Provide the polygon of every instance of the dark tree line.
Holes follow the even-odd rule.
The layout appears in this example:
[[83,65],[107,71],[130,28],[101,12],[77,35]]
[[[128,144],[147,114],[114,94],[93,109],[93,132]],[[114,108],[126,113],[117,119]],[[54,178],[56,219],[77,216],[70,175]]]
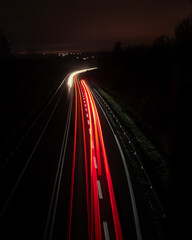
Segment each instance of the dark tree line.
[[11,44],[6,35],[4,30],[0,27],[0,59],[5,59],[10,55],[11,51]]
[[176,27],[174,33],[174,37],[170,37],[163,35],[159,37],[150,44],[128,45],[125,48],[121,42],[117,42],[114,47],[112,52],[108,53],[103,53],[100,58],[99,65],[104,73],[108,75],[105,79],[100,78],[101,84],[107,89],[123,104],[125,109],[134,115],[151,130],[152,134],[156,136],[163,152],[167,154],[172,154],[174,146],[175,137],[178,133],[181,122],[185,117],[189,106],[189,99],[192,80],[192,15],[179,23]]

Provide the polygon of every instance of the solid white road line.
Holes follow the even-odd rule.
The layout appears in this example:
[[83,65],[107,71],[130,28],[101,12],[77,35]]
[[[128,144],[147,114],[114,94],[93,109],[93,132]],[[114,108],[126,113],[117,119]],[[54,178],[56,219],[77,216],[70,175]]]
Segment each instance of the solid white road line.
[[20,175],[17,180],[11,191],[9,196],[1,212],[0,213],[0,219],[1,219],[5,212],[13,196],[14,195],[17,188],[21,180],[22,179],[25,172],[33,156],[33,155],[37,148],[42,138],[52,117],[59,102],[62,95],[62,92],[58,99],[52,111],[50,116],[43,129],[40,136],[37,141],[24,167],[20,174]]
[[[49,225],[50,223],[50,230],[49,239],[52,239],[53,230],[54,226],[56,212],[58,199],[60,188],[61,180],[63,171],[63,167],[64,163],[66,149],[68,137],[69,130],[71,117],[72,108],[73,98],[73,94],[72,92],[71,97],[68,112],[67,120],[63,138],[59,161],[56,174],[51,200],[46,225],[44,233],[44,238],[42,239],[47,239]],[[53,209],[53,213],[52,220],[51,217],[51,212]],[[51,220],[51,224],[50,221],[50,219]],[[55,198],[55,202],[54,200]]]

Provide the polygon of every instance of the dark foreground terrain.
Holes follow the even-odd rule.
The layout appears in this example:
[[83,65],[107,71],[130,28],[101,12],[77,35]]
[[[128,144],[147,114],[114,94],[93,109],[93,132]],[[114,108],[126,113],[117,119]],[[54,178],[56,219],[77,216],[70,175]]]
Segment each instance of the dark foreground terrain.
[[[103,136],[107,141],[106,145],[111,155],[112,162],[111,166],[115,190],[123,196],[124,188],[120,187],[118,179],[123,168],[115,162],[120,156],[108,124],[105,118],[105,114],[111,123],[120,142],[131,172],[135,192],[139,203],[140,214],[144,213],[141,223],[143,229],[147,228],[144,239],[150,235],[150,239],[173,239],[175,235],[182,238],[186,235],[188,225],[185,214],[188,207],[186,195],[189,179],[190,152],[191,146],[190,133],[192,66],[191,58],[192,54],[190,24],[189,20],[185,20],[176,30],[176,35],[174,39],[170,39],[165,36],[159,38],[151,45],[145,45],[122,47],[122,43],[117,43],[112,52],[99,54],[97,60],[89,53],[89,60],[86,55],[70,55],[66,56],[46,55],[14,55],[0,61],[0,79],[1,83],[0,104],[1,111],[0,126],[0,175],[4,197],[11,196],[7,189],[14,185],[12,179],[18,179],[20,170],[25,166],[26,159],[30,159],[31,146],[39,145],[41,138],[42,129],[49,125],[49,131],[44,135],[40,145],[47,155],[42,155],[42,150],[37,151],[35,147],[32,155],[36,152],[35,160],[29,169],[26,179],[20,187],[13,208],[15,212],[13,222],[11,219],[12,212],[10,208],[7,219],[14,224],[19,214],[19,203],[22,208],[22,223],[27,215],[28,203],[33,203],[33,207],[41,212],[41,207],[47,200],[47,196],[51,197],[51,191],[49,187],[43,189],[46,194],[38,199],[36,192],[40,197],[44,185],[53,184],[57,163],[51,164],[52,160],[57,158],[60,171],[62,172],[59,162],[62,154],[66,129],[70,132],[68,145],[66,167],[72,169],[72,153],[74,128],[70,129],[67,108],[75,109],[74,101],[75,95],[70,97],[66,86],[64,91],[53,100],[54,93],[58,88],[65,77],[71,72],[80,69],[97,65],[98,69],[88,73],[83,73],[78,80],[85,79],[94,95],[105,113],[103,114],[99,106],[99,111],[105,131]],[[85,166],[81,164],[83,156],[82,148],[83,134],[82,130],[77,133],[78,159],[77,172],[85,171]],[[78,190],[81,182],[85,185],[85,176],[77,174],[75,195],[81,197],[82,209],[86,208],[85,202],[86,197]],[[62,211],[68,210],[71,174],[71,170],[65,174],[65,187],[68,201]],[[38,217],[40,223],[42,215],[36,216],[31,207],[30,213],[32,217],[31,224],[27,225],[30,229],[34,219]],[[78,206],[79,202],[75,199],[75,207],[78,218],[83,212]],[[129,236],[125,220],[123,227],[124,235]],[[126,203],[121,196],[117,202],[125,207]],[[48,124],[53,109],[56,109],[53,120]],[[49,170],[47,177],[38,185],[39,181],[42,177],[42,173],[46,175]],[[20,201],[20,197],[24,192],[28,199]],[[75,121],[75,110],[72,114],[72,126]],[[25,151],[20,151],[20,145],[25,145]],[[121,208],[120,215],[121,220],[125,214]],[[58,224],[58,232],[63,232],[63,228]],[[67,231],[67,219],[65,219],[65,235]],[[77,113],[80,119],[80,104]],[[51,232],[51,223],[48,222],[48,228]],[[44,207],[49,208],[48,201]],[[115,144],[111,152],[111,145]],[[150,223],[153,229],[150,232]],[[130,222],[133,230],[134,224]],[[9,232],[9,227],[4,230]],[[51,214],[55,214],[51,208]],[[19,232],[15,226],[15,232]],[[39,231],[43,234],[40,226]],[[3,184],[5,179],[7,185]],[[57,109],[57,99],[59,104]],[[28,187],[33,190],[28,191]],[[58,219],[62,218],[62,213]],[[34,124],[39,121],[38,125]],[[48,168],[44,167],[48,164]]]
[[[0,61],[0,78],[1,88],[0,101],[1,112],[0,127],[1,131],[0,142],[0,161],[2,161],[12,153],[15,144],[30,125],[48,102],[59,85],[67,74],[73,71],[87,67],[89,65],[94,65],[94,61],[87,63],[87,61],[83,60],[84,55],[77,59],[75,55],[69,55],[64,57],[52,54],[44,55],[33,54],[31,55],[13,55]],[[4,172],[4,169],[0,170]]]

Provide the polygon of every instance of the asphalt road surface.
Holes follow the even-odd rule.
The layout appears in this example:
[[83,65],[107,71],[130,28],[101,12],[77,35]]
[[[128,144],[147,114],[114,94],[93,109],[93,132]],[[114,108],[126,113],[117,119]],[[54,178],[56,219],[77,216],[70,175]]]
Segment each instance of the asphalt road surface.
[[0,239],[86,239],[129,239],[134,240],[153,239],[154,230],[144,201],[127,157],[103,109],[102,104],[97,92],[84,80],[80,79],[78,74],[87,70],[83,70],[67,75],[53,96],[18,144],[19,148],[9,171],[2,179],[0,184],[1,190],[0,207]]

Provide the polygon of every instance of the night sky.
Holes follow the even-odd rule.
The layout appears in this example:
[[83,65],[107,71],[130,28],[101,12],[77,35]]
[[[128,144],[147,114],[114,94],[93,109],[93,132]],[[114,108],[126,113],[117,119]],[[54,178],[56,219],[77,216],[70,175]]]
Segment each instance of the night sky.
[[183,19],[189,16],[192,12],[192,1],[188,0],[80,0],[1,0],[0,7],[0,24],[10,38],[16,51],[27,51],[31,49],[39,51],[79,51],[110,50],[114,46],[115,42],[120,41],[125,44],[132,43],[150,42],[157,37],[163,34],[172,36],[176,25]]

